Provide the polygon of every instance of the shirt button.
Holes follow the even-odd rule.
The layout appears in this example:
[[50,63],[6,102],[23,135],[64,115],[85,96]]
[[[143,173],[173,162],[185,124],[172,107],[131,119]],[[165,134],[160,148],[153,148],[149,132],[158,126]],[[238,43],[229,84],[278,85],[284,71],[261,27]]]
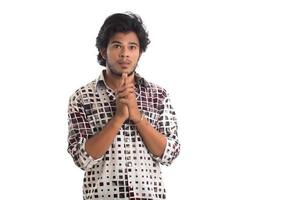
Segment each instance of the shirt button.
[[130,151],[129,150],[125,150],[125,154],[130,154]]
[[132,162],[126,162],[125,166],[126,164],[126,167],[131,167],[132,166]]

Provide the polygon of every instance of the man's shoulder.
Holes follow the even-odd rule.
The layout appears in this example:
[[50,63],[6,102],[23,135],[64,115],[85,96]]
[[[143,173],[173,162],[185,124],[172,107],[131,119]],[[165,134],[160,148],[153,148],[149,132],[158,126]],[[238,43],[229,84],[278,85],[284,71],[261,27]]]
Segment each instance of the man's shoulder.
[[151,82],[147,81],[147,88],[152,92],[150,93],[155,93],[159,95],[161,96],[159,97],[166,97],[168,94],[167,90],[165,88],[158,84]]
[[70,100],[82,99],[82,97],[83,97],[89,94],[89,93],[93,93],[95,92],[97,80],[96,79],[92,81],[91,81],[88,83],[75,90],[71,95],[70,98]]

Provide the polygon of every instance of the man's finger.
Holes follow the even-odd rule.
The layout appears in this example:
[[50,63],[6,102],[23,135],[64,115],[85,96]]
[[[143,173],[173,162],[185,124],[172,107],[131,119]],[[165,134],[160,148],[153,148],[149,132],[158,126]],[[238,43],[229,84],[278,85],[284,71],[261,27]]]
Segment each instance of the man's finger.
[[123,98],[119,99],[119,102],[123,104],[128,104],[128,100],[124,99],[126,98]]
[[130,94],[135,93],[135,90],[133,88],[129,88],[121,92],[119,92],[117,93],[117,97],[120,98],[128,96]]
[[127,73],[123,73],[122,76],[123,78],[124,76],[124,83],[122,84],[127,85],[128,84],[127,75]]
[[119,87],[123,86],[124,85],[126,80],[125,80],[127,76],[127,75],[128,74],[124,73],[123,72],[121,82]]
[[129,89],[135,89],[135,85],[133,84],[127,84],[129,85],[124,85],[120,87],[117,89],[117,93],[123,92],[124,90]]

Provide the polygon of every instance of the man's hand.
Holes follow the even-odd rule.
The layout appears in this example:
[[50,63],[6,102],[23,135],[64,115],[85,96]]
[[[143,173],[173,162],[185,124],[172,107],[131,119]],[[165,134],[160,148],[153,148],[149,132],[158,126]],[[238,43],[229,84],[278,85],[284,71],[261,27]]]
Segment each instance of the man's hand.
[[122,76],[122,80],[120,85],[116,92],[116,116],[120,117],[124,121],[128,119],[129,116],[128,107],[124,102],[124,98],[127,94],[123,89],[123,93],[121,93],[118,91],[122,88],[124,88],[127,75],[127,74],[124,73]]
[[141,114],[138,108],[137,101],[136,102],[135,88],[134,84],[128,82],[127,74],[125,73],[123,74],[122,75],[122,82],[121,86],[117,91],[117,99],[119,99],[119,102],[126,105],[128,109],[128,114],[129,119],[136,123],[140,121],[142,115]]

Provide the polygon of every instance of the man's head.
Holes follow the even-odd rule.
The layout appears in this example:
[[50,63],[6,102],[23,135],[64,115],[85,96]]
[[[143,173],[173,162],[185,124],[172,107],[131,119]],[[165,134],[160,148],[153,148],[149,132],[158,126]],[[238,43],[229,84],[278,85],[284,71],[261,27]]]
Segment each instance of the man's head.
[[151,42],[148,38],[148,34],[144,26],[140,17],[134,14],[130,13],[126,14],[118,13],[110,16],[105,20],[100,30],[96,40],[96,46],[98,49],[99,53],[97,58],[100,65],[107,66],[112,73],[119,76],[124,72],[129,73],[133,73],[137,65],[139,59],[142,53],[146,51],[147,45]]

